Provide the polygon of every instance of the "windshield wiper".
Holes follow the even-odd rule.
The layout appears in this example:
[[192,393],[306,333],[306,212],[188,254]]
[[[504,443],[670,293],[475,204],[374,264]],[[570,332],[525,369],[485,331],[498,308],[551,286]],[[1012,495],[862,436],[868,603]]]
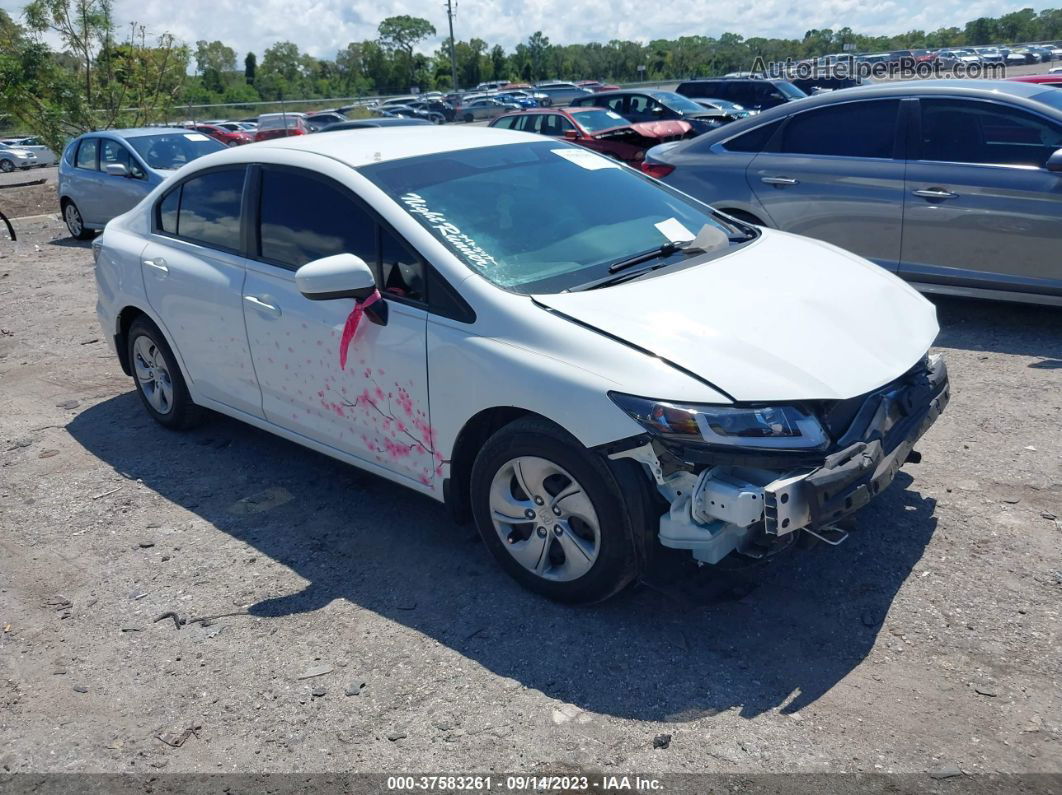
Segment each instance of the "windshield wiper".
[[622,259],[612,263],[608,268],[608,273],[616,273],[651,260],[663,257],[669,257],[686,246],[688,242],[670,242],[660,246],[625,259]]

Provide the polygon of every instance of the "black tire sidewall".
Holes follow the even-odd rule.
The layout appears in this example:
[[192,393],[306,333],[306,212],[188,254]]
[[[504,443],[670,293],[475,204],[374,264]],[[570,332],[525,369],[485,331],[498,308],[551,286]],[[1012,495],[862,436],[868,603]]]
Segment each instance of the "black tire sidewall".
[[[91,239],[94,235],[94,231],[86,228],[84,218],[79,209],[74,202],[68,201],[63,208],[63,220],[72,238],[79,240],[86,240]],[[77,215],[81,224],[81,229],[80,233],[76,233],[72,230],[66,217],[68,209],[72,209]]]
[[[178,364],[163,334],[154,324],[142,317],[134,321],[129,330],[126,341],[128,360],[137,392],[143,405],[153,419],[167,428],[178,429],[188,427],[198,419],[198,409],[192,401]],[[173,390],[173,405],[171,411],[166,414],[161,414],[150,404],[135,373],[135,341],[141,337],[147,337],[160,351],[166,363]]]
[[[637,575],[639,567],[631,519],[632,514],[606,462],[584,447],[558,427],[544,421],[517,421],[499,431],[487,441],[474,462],[470,482],[471,507],[476,526],[485,544],[502,567],[516,580],[530,590],[553,600],[575,604],[601,601],[618,592]],[[557,464],[578,481],[593,504],[600,526],[600,548],[597,560],[586,574],[574,581],[556,582],[540,578],[520,565],[506,549],[491,520],[489,504],[490,486],[497,471],[505,464],[518,456],[538,456]]]

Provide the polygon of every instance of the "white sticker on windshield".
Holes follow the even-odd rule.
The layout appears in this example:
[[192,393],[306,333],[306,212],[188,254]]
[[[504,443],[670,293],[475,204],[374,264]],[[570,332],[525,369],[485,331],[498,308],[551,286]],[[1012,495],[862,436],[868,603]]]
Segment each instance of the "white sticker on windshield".
[[675,243],[691,241],[696,237],[680,222],[674,218],[670,218],[654,225],[660,233],[671,242]]
[[617,113],[610,110],[605,112],[609,117],[614,119],[621,120],[623,117]]
[[612,168],[620,168],[617,163],[588,150],[579,148],[565,148],[550,150],[555,154],[587,170],[596,170]]
[[185,138],[192,141],[205,141],[209,140],[208,136],[200,133],[190,133],[184,135]]

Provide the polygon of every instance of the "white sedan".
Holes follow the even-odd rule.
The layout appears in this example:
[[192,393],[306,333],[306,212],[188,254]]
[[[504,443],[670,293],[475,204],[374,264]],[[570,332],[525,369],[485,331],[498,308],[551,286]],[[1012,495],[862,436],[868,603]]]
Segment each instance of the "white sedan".
[[658,542],[712,564],[731,554],[768,557],[807,533],[836,544],[846,517],[884,489],[949,399],[943,360],[926,354],[938,331],[933,305],[891,274],[834,246],[737,221],[614,161],[562,141],[497,129],[407,127],[280,139],[205,156],[182,168],[128,213],[112,221],[94,244],[99,320],[151,416],[169,428],[187,428],[210,408],[417,490],[450,506],[456,518],[471,518],[499,563],[522,584],[553,599],[578,603],[606,598],[637,577]]

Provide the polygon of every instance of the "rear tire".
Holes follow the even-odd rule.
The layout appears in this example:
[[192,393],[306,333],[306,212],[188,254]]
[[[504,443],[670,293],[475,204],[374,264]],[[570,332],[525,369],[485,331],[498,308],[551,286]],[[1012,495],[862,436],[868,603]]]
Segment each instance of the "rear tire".
[[132,324],[127,335],[128,359],[138,393],[144,406],[153,419],[165,427],[175,430],[191,428],[202,420],[204,411],[193,403],[175,358],[164,337],[157,327],[145,317],[138,317]]
[[527,589],[559,602],[581,604],[603,601],[626,587],[641,571],[646,512],[639,488],[622,488],[616,473],[605,459],[588,450],[560,427],[539,418],[523,418],[504,427],[487,440],[473,464],[470,485],[471,510],[482,539],[502,568]]
[[12,173],[15,169],[15,164],[10,160],[4,159],[0,161],[0,171],[7,173]]
[[470,113],[466,113],[463,118],[466,123],[470,123],[474,121],[474,116]]

